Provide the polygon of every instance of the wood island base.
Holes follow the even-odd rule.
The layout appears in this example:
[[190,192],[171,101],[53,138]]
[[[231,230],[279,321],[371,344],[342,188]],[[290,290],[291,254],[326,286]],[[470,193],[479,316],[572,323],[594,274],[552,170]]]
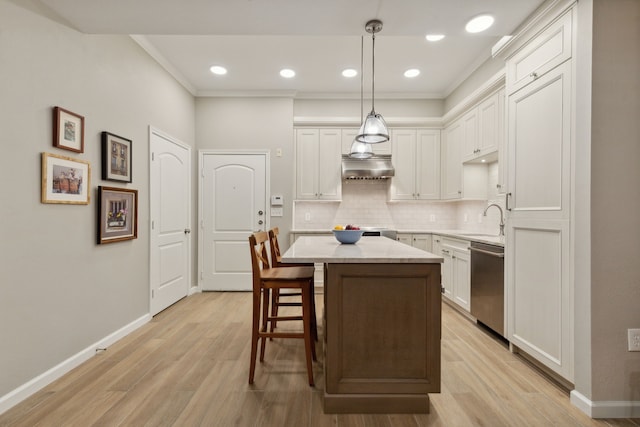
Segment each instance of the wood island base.
[[324,294],[325,379],[324,412],[329,413],[429,413],[429,393],[440,393],[440,356],[441,316],[440,263],[326,263]]

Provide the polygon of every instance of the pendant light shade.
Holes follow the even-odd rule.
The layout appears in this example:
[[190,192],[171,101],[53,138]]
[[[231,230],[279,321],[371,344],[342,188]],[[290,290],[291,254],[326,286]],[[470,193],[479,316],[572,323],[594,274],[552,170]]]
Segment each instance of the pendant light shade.
[[373,152],[372,148],[370,144],[361,142],[354,140],[351,146],[349,157],[360,159],[365,159],[373,157]]
[[389,135],[386,123],[381,115],[373,111],[368,114],[357,135],[356,140],[362,143],[373,144],[385,142],[389,140]]
[[365,25],[365,30],[372,35],[372,107],[371,111],[367,116],[360,129],[355,139],[359,142],[371,144],[383,143],[389,140],[389,134],[386,123],[382,116],[375,112],[375,34],[382,30],[382,22],[378,20],[371,20]]

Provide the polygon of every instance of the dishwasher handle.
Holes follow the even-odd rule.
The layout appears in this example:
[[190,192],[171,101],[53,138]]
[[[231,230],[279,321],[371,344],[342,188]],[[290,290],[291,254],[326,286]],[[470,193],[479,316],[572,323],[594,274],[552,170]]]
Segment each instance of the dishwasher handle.
[[504,258],[504,253],[502,252],[495,252],[487,251],[485,250],[472,247],[469,247],[468,249],[473,252],[478,252],[487,255],[499,258]]

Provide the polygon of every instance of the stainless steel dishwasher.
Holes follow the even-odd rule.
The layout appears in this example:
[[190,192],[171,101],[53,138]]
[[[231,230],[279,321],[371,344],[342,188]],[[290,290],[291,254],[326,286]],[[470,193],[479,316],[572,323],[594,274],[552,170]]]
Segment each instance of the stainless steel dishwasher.
[[471,257],[471,292],[470,303],[471,313],[477,320],[502,336],[505,337],[504,326],[504,247],[472,241],[470,245]]

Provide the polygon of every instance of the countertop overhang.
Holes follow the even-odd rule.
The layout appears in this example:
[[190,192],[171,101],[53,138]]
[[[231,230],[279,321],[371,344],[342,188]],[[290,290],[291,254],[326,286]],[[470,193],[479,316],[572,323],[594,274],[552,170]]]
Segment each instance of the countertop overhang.
[[307,262],[328,263],[415,263],[428,264],[443,263],[443,258],[436,255],[401,243],[385,237],[375,236],[362,237],[356,244],[341,244],[333,236],[319,235],[317,236],[301,236],[295,242],[282,256],[282,261],[288,263],[303,263]]

